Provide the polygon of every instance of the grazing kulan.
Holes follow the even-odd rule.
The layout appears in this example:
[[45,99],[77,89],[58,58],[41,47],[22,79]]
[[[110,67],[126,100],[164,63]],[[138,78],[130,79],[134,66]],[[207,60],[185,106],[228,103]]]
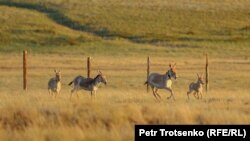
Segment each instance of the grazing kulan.
[[77,92],[82,89],[88,91],[90,91],[91,97],[92,99],[93,95],[95,98],[96,92],[97,90],[99,85],[101,84],[99,83],[104,83],[106,86],[107,82],[106,77],[103,75],[101,71],[99,71],[99,74],[94,78],[86,78],[82,76],[78,75],[80,76],[75,77],[73,81],[72,81],[68,84],[69,86],[73,84],[73,88],[71,91],[70,99],[75,91],[76,95],[77,93],[77,97],[79,97]]
[[55,94],[55,98],[59,93],[60,95],[61,87],[61,74],[60,70],[54,70],[55,74],[55,77],[51,78],[48,83],[48,87],[49,95],[52,95],[52,97],[54,93]]
[[159,101],[160,101],[161,97],[158,93],[159,88],[160,89],[164,89],[170,92],[171,94],[168,98],[169,100],[172,96],[175,101],[175,99],[174,94],[172,88],[172,82],[171,78],[177,78],[176,69],[176,64],[172,65],[171,64],[169,65],[170,69],[165,73],[167,74],[151,73],[148,78],[148,80],[143,84],[148,84],[152,89],[153,94],[155,98]]
[[194,82],[190,83],[189,88],[189,92],[188,90],[187,95],[189,100],[189,95],[193,93],[195,98],[200,99],[198,98],[202,99],[203,87],[204,82],[203,81],[203,76],[198,74],[197,75],[198,78],[196,82]]

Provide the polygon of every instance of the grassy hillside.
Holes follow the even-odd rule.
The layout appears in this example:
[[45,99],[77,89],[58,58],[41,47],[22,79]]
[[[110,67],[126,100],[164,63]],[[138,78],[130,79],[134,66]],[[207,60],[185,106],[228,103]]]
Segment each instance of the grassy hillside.
[[56,0],[52,1],[46,0],[38,0],[34,1],[30,0],[11,0],[14,2],[7,2],[7,4],[19,7],[25,7],[31,9],[39,9],[37,6],[43,7],[54,10],[69,19],[62,23],[67,25],[67,22],[73,22],[76,29],[87,31],[103,37],[116,37],[125,38],[135,42],[149,43],[166,46],[188,47],[197,46],[210,46],[226,44],[237,43],[237,46],[245,46],[245,44],[249,45],[250,33],[249,34],[250,22],[250,17],[249,13],[250,1],[246,0],[232,1],[234,0],[220,1],[202,1],[198,0],[192,1],[177,0],[179,1],[167,0],[168,1],[160,0],[150,2],[146,0],[135,1],[131,0],[126,1],[118,0],[112,0],[104,1],[100,0],[94,1],[83,1],[75,0],[71,1],[65,0]]
[[[83,45],[90,40],[96,39],[96,37],[101,37],[104,39],[122,39],[138,43],[148,43],[152,45],[162,46],[170,48],[212,48],[212,50],[218,50],[222,49],[225,53],[229,50],[237,52],[241,56],[247,56],[247,52],[249,51],[250,39],[249,21],[250,17],[249,13],[250,1],[246,0],[234,1],[201,1],[197,0],[193,1],[169,1],[158,0],[153,2],[143,1],[125,1],[117,0],[101,1],[57,0],[52,1],[46,0],[10,0],[12,1],[1,0],[0,4],[11,7],[4,7],[2,14],[6,14],[1,16],[3,22],[1,22],[2,31],[1,35],[2,45],[9,42],[20,43],[32,43],[33,45],[48,46],[58,45],[69,46],[75,45],[79,46]],[[121,44],[116,46],[132,46],[123,41],[117,41]],[[23,16],[19,16],[17,11],[21,11]],[[12,15],[9,20],[5,20],[8,15]],[[5,30],[7,26],[11,30]],[[10,20],[15,18],[15,22]]]
[[[56,46],[68,46],[79,45],[82,43],[91,41],[99,39],[89,34],[85,33],[76,31],[77,30],[72,30],[64,26],[59,25],[55,23],[44,14],[36,11],[32,11],[24,9],[16,8],[14,7],[0,6],[0,19],[1,23],[0,30],[0,44],[2,47],[2,50],[9,50],[5,46],[19,46],[23,47],[38,46],[42,46],[44,47],[53,45]],[[12,50],[18,50],[18,48]]]

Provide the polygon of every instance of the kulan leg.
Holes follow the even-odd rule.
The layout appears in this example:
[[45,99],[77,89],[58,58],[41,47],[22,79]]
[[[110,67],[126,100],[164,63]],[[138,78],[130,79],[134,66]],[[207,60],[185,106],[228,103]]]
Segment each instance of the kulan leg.
[[196,99],[199,99],[199,92],[196,92],[196,90],[193,94]]
[[69,92],[71,92],[70,95],[70,99],[71,99],[74,92],[75,92],[75,88],[76,88],[74,83],[73,82],[73,87],[71,91]]
[[191,90],[190,89],[187,93],[188,101],[190,99],[189,96],[193,91]]
[[71,99],[73,94],[75,90],[76,89],[72,89],[71,91],[70,98]]
[[160,99],[161,99],[161,97],[158,92],[158,91],[157,87],[155,91],[157,97]]
[[77,86],[73,86],[75,87],[71,90],[70,100],[74,92],[75,94],[76,92],[77,98],[79,98],[78,91],[79,90]]
[[55,95],[55,99],[57,96],[58,95],[60,95],[60,91],[57,91]]
[[155,88],[153,86],[151,87],[152,89],[153,94],[157,101],[160,101],[156,95],[155,90]]
[[170,88],[164,88],[167,90],[172,94],[168,97],[166,98],[169,99],[170,99],[172,96],[175,101],[175,99],[174,94],[172,89]]
[[49,97],[51,94],[52,96],[51,91],[49,88],[48,91]]
[[202,99],[202,92],[198,92],[200,96],[200,99]]
[[173,100],[175,100],[174,93],[172,89],[171,90],[171,94],[173,98]]
[[90,91],[91,98],[91,100],[93,96],[93,92],[91,91]]
[[91,92],[91,99],[95,99],[96,97],[96,91],[94,90],[92,91]]
[[71,91],[70,100],[75,92],[77,96],[79,98],[77,91],[78,93],[78,87],[76,86],[75,85]]

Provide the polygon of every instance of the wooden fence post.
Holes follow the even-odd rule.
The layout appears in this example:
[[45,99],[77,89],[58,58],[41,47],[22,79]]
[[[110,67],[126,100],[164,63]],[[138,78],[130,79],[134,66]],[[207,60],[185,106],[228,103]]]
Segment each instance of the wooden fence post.
[[91,64],[90,59],[92,58],[88,57],[87,60],[87,77],[90,78],[91,68]]
[[[147,60],[147,79],[148,81],[150,70],[150,57],[148,55]],[[149,92],[149,86],[147,82],[147,92]]]
[[26,92],[27,88],[27,50],[24,50],[23,53],[23,88]]
[[206,90],[206,94],[208,92],[209,86],[209,69],[208,58],[208,54],[206,54],[206,59],[205,72],[205,76],[206,86],[205,84],[206,88],[205,86]]

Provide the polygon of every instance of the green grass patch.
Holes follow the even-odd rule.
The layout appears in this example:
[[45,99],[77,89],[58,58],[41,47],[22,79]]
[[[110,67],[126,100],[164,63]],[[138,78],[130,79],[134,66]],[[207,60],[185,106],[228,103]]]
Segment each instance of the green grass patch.
[[[174,46],[179,45],[187,47],[194,43],[196,47],[201,47],[208,42],[216,46],[219,43],[241,43],[249,47],[250,35],[249,30],[250,22],[248,6],[250,2],[241,0],[236,2],[231,0],[219,2],[217,1],[201,1],[199,0],[186,2],[181,0],[180,2],[169,0],[158,0],[153,2],[149,2],[144,0],[140,1],[135,1],[129,0],[125,2],[121,0],[112,0],[104,1],[100,0],[94,1],[83,1],[75,0],[71,1],[65,0],[56,0],[52,1],[44,0],[39,0],[35,1],[27,0],[20,1],[16,0],[9,1],[1,0],[0,4],[17,7],[38,11],[43,13],[56,23],[72,29],[91,33],[97,36],[105,38],[123,38],[136,43],[147,43],[162,46]],[[70,44],[76,44],[79,40],[69,38],[70,41],[66,40]],[[62,36],[58,40],[63,42],[65,40]]]

